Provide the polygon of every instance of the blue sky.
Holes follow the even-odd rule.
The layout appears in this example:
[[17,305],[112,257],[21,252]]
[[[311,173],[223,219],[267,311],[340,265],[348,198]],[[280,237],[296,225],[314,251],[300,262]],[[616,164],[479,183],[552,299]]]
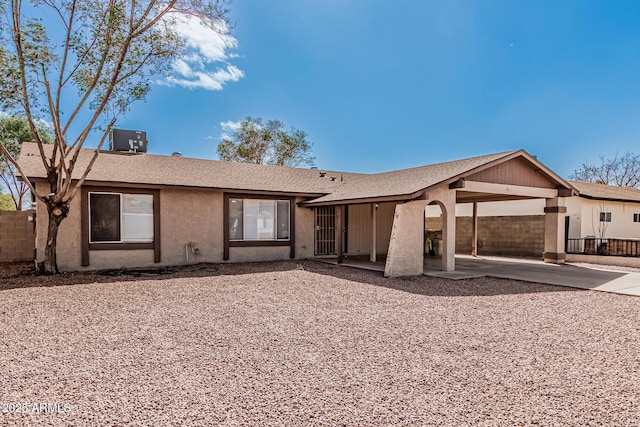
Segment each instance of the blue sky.
[[[200,88],[197,83],[156,84],[146,102],[134,105],[130,113],[118,122],[119,128],[147,130],[151,153],[166,154],[179,150],[185,156],[214,159],[224,123],[238,122],[248,116],[277,119],[306,131],[313,142],[317,167],[358,172],[379,172],[514,149],[523,148],[565,178],[584,161],[597,162],[598,155],[613,156],[617,152],[640,152],[640,1],[443,1],[313,0],[236,1],[230,5],[236,46],[214,54],[207,68],[223,81],[220,90]],[[219,46],[219,41],[205,42],[200,46]]]

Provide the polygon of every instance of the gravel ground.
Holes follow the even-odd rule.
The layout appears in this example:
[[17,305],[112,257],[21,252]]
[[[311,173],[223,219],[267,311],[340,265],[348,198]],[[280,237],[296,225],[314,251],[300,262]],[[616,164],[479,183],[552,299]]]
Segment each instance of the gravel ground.
[[[0,425],[358,425],[508,425],[640,425],[640,298],[499,279],[452,281],[430,277],[386,280],[377,273],[310,262],[243,265],[200,266],[153,275],[149,272],[63,275],[53,279],[3,271],[4,290],[0,291]],[[72,285],[61,285],[64,276]]]

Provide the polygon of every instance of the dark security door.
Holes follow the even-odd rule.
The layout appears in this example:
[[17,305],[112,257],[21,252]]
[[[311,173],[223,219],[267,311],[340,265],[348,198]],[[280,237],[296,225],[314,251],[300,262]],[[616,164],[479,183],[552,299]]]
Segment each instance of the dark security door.
[[335,237],[336,231],[336,225],[335,206],[327,206],[323,207],[319,207],[315,209],[315,255],[335,255],[336,253]]

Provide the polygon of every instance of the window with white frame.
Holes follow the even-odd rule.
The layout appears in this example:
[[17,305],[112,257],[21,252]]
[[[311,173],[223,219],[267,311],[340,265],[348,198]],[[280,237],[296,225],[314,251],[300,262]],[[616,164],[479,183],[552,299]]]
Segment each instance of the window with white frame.
[[600,212],[600,222],[611,222],[611,212]]
[[640,213],[634,213],[633,216],[633,222],[638,223],[640,223]]
[[290,240],[290,200],[257,199],[237,198],[229,198],[229,241],[286,241]]
[[153,194],[134,194],[99,192],[89,192],[89,239],[91,243],[135,243],[154,242]]

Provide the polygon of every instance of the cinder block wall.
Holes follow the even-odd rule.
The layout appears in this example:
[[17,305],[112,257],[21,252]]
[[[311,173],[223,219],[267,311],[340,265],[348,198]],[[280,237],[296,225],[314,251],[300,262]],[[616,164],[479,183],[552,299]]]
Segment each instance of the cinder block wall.
[[[541,257],[544,250],[544,215],[533,215],[529,216],[506,216],[478,217],[478,255],[516,256],[531,257]],[[471,254],[472,217],[456,217],[456,253]],[[441,230],[443,221],[438,217],[427,217],[425,225],[427,229]]]
[[29,217],[35,216],[35,211],[30,210],[28,211],[0,211],[0,262],[27,261],[34,260],[34,250],[35,246],[34,229],[34,223],[29,221]]

